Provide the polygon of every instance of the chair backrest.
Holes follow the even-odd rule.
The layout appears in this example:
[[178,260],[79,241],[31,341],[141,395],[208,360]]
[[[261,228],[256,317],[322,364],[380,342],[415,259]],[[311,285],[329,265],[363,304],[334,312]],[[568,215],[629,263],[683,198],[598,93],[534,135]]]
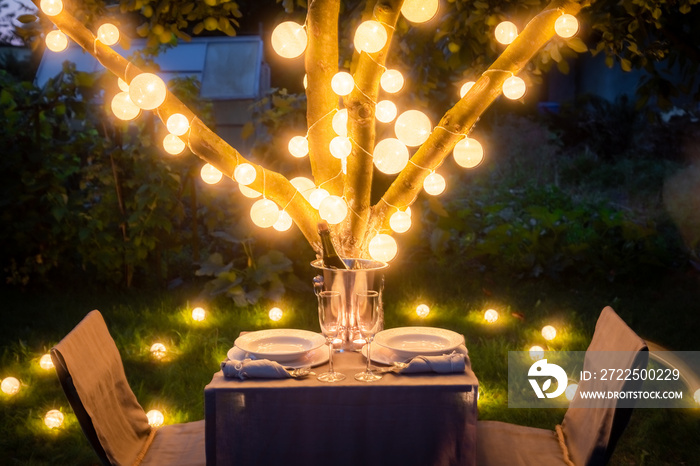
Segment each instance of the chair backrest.
[[62,340],[50,351],[60,382],[85,434],[103,463],[118,465],[127,464],[131,465],[145,447],[151,430],[144,411],[138,402],[126,379],[121,358],[114,342],[99,311],[92,311]]
[[[642,381],[613,381],[601,381],[600,368],[619,368],[640,369],[648,367],[648,351],[646,343],[630,329],[611,307],[605,307],[597,322],[592,340],[587,350],[584,362],[584,370],[599,371],[599,377],[579,382],[577,394],[571,402],[562,423],[562,428],[571,459],[577,466],[603,465],[607,463],[615,447],[631,416],[632,408],[620,408],[621,400],[596,400],[600,407],[592,408],[577,407],[585,402],[577,395],[582,391],[617,391],[638,390],[641,386]],[[630,401],[625,399],[625,405],[630,406]],[[591,400],[585,400],[589,407]]]

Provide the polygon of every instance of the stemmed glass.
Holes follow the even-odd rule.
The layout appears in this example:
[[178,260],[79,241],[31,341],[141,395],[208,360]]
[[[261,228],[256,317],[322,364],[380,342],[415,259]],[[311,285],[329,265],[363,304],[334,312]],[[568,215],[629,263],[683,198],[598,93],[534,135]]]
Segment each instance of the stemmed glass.
[[341,304],[341,296],[339,291],[320,291],[317,296],[318,300],[319,321],[321,330],[329,347],[329,371],[318,375],[317,379],[324,382],[336,382],[344,380],[347,377],[343,374],[333,370],[333,342],[338,335],[343,329],[344,324],[342,319]]
[[382,375],[373,373],[370,367],[371,355],[370,351],[372,342],[376,333],[379,331],[383,323],[383,311],[379,301],[379,292],[372,290],[365,290],[367,291],[356,292],[354,302],[355,306],[353,310],[357,326],[361,336],[365,339],[367,348],[366,355],[367,362],[365,371],[355,374],[354,378],[359,381],[370,382],[381,379]]

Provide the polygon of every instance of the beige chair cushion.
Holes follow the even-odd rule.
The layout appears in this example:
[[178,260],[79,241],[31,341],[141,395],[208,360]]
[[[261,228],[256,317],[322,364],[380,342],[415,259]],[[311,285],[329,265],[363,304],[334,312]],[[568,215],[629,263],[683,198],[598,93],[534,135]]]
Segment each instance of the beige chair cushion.
[[495,421],[478,421],[477,426],[477,466],[499,465],[504,466],[567,466],[556,432],[549,430],[523,426]]
[[164,426],[158,429],[151,445],[142,461],[140,466],[149,466],[166,465],[175,466],[179,465],[186,466],[202,466],[206,465],[205,450],[205,427],[204,420],[200,421]]

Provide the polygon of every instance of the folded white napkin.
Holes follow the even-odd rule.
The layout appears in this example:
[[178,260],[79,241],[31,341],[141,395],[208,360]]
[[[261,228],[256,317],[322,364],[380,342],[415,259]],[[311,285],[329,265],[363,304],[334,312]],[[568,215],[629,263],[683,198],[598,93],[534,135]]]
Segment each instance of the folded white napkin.
[[225,378],[238,378],[242,380],[249,378],[288,378],[292,376],[286,371],[282,365],[277,362],[263,359],[257,360],[248,359],[236,360],[227,359],[221,362],[221,368]]
[[407,366],[399,370],[400,373],[418,373],[422,372],[449,373],[457,373],[464,372],[466,365],[466,358],[464,354],[460,352],[454,352],[448,355],[430,356],[419,356],[415,357],[409,362]]

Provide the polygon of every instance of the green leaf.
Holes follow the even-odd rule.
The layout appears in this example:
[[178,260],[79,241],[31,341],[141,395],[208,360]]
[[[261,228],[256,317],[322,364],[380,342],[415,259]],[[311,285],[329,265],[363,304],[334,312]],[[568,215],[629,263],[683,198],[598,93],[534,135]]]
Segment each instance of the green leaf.
[[17,17],[16,20],[22,23],[25,24],[31,23],[37,20],[36,16],[32,14],[24,14]]
[[625,58],[621,59],[621,66],[622,70],[627,72],[631,71],[632,67],[632,64],[630,60],[628,59],[623,59]]
[[588,48],[584,42],[578,37],[574,37],[566,41],[566,44],[569,48],[578,53],[582,53],[587,52]]

